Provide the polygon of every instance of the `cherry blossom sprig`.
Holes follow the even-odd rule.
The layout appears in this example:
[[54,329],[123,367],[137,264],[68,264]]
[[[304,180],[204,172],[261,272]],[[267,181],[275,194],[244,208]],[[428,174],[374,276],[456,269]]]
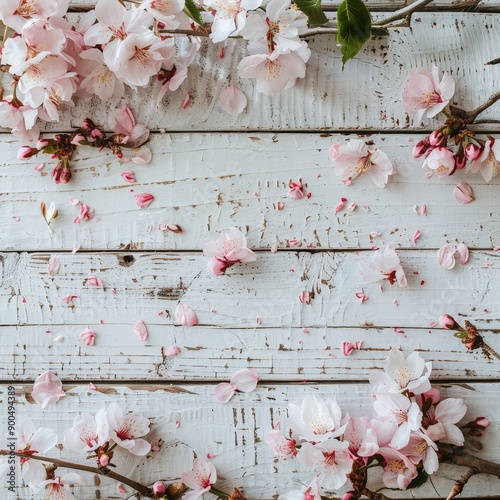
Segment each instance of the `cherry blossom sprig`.
[[[480,139],[470,127],[473,123],[488,123],[488,120],[477,120],[478,116],[500,98],[500,92],[496,92],[484,103],[474,110],[468,112],[450,104],[455,91],[455,81],[451,75],[440,72],[436,65],[430,70],[423,68],[417,68],[411,74],[402,94],[402,101],[406,112],[414,115],[419,124],[426,118],[436,118],[443,115],[446,120],[427,137],[419,141],[413,148],[413,157],[418,158],[424,157],[423,167],[427,167],[439,177],[451,176],[458,170],[464,170],[468,173],[481,173],[486,183],[500,173],[500,142],[490,135]],[[455,195],[462,204],[472,201],[465,184]]]
[[121,161],[124,157],[124,150],[140,148],[129,161],[140,164],[145,164],[151,161],[151,152],[148,147],[142,145],[149,139],[149,131],[143,124],[137,123],[132,112],[126,105],[113,111],[109,117],[109,125],[113,133],[106,133],[90,119],[84,119],[81,126],[72,133],[57,134],[52,138],[38,138],[35,147],[23,146],[18,152],[18,159],[28,159],[41,153],[50,155],[52,159],[58,159],[57,163],[52,172],[52,179],[57,184],[65,184],[71,180],[72,176],[70,168],[70,162],[78,147],[87,146],[96,148],[100,150],[108,149]]
[[[439,390],[432,388],[429,379],[432,368],[431,362],[425,362],[415,351],[407,357],[399,350],[391,349],[383,370],[372,374],[370,381],[373,387],[375,418],[342,415],[342,411],[335,399],[324,400],[313,394],[306,397],[301,403],[288,405],[287,431],[283,433],[275,429],[270,432],[266,440],[278,458],[286,460],[296,459],[304,468],[314,468],[316,472],[309,486],[302,491],[293,491],[279,496],[280,500],[325,498],[323,491],[337,490],[350,481],[351,489],[341,499],[356,500],[365,496],[369,498],[388,498],[369,488],[369,470],[379,466],[383,471],[382,480],[387,488],[404,490],[425,482],[429,476],[438,470],[440,461],[453,461],[453,457],[463,453],[466,438],[464,432],[469,436],[478,437],[489,425],[489,421],[483,417],[459,426],[466,412],[466,407],[462,399],[442,398]],[[461,492],[457,489],[447,498],[452,498]]]

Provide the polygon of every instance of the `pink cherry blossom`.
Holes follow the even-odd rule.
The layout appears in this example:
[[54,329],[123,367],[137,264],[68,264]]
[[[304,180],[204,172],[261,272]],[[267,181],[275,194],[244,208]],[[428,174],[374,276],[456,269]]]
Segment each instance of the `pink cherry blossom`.
[[346,424],[341,424],[341,410],[335,399],[329,399],[325,401],[313,394],[308,396],[299,405],[291,403],[288,408],[288,424],[292,431],[292,437],[298,440],[306,440],[316,442],[324,441],[328,439],[337,437],[343,434]]
[[246,237],[237,228],[231,227],[228,231],[224,233],[216,240],[212,240],[205,243],[203,252],[205,256],[210,258],[208,268],[213,274],[218,275],[224,274],[225,270],[229,267],[240,262],[244,263],[248,262],[252,262],[256,260],[256,256],[254,252],[247,247]]
[[359,139],[352,139],[347,144],[341,145],[335,144],[330,149],[329,155],[334,163],[335,171],[342,181],[350,181],[367,172],[371,177],[376,186],[383,188],[387,185],[389,176],[395,172],[391,161],[386,154],[379,150],[374,148],[370,149],[365,142]]
[[148,336],[148,330],[146,326],[142,320],[137,320],[134,324],[132,328],[137,337],[142,341],[140,342],[145,342]]
[[366,417],[350,417],[347,424],[344,434],[344,439],[349,445],[349,451],[353,457],[370,457],[374,455],[378,452],[379,447],[375,430],[374,430]]
[[418,474],[416,466],[403,454],[399,451],[393,449],[391,448],[383,447],[379,449],[379,454],[385,459],[383,479],[384,484],[389,488],[406,490],[411,482]]
[[347,474],[351,471],[352,462],[347,449],[349,445],[346,441],[343,442],[336,439],[329,439],[313,445],[309,442],[303,442],[297,456],[300,463],[306,467],[321,467],[321,471],[317,477],[318,484],[327,490],[336,490],[344,485],[347,480]]
[[402,95],[403,105],[407,113],[415,113],[417,121],[420,123],[424,117],[433,118],[443,110],[449,103],[455,91],[455,82],[453,78],[446,73],[442,74],[436,66],[432,66],[432,72],[424,68],[417,68],[412,72],[404,89]]
[[288,438],[282,433],[275,429],[268,434],[266,438],[266,443],[274,450],[275,456],[281,459],[285,460],[294,458],[297,454],[296,441],[292,439]]
[[442,443],[452,444],[456,446],[464,446],[464,437],[462,432],[456,424],[463,418],[467,410],[467,408],[462,399],[448,398],[441,401],[436,405],[432,405],[426,412],[424,418],[424,425],[426,429],[426,434],[434,441],[438,441]]
[[91,415],[85,413],[75,417],[74,423],[72,427],[64,432],[64,447],[69,450],[76,453],[84,453],[95,450],[109,440],[109,428],[106,420],[100,417],[99,420]]
[[159,21],[164,24],[166,29],[174,29],[178,28],[181,22],[176,15],[182,12],[185,6],[185,0],[146,0],[141,4],[139,8],[145,9]]
[[247,99],[245,95],[239,88],[234,85],[232,85],[221,91],[220,98],[220,104],[223,110],[231,115],[236,116],[243,112],[247,105]]
[[153,202],[155,198],[152,194],[146,193],[138,193],[133,195],[139,208],[146,208]]
[[62,476],[56,476],[52,479],[48,479],[40,483],[39,487],[43,487],[45,490],[45,500],[75,500],[74,496],[69,489],[69,485],[78,485],[85,486],[87,484],[83,477],[76,473],[69,473]]
[[183,495],[183,500],[196,500],[201,497],[205,493],[207,493],[217,480],[217,475],[216,470],[212,463],[198,457],[194,459],[192,468],[190,471],[181,473],[181,481],[192,490]]
[[306,70],[306,63],[310,56],[310,50],[305,47],[305,41],[302,46],[299,52],[291,52],[283,53],[279,50],[275,50],[270,54],[264,54],[260,53],[247,56],[241,60],[238,66],[238,73],[240,77],[247,78],[255,78],[257,90],[267,96],[273,95],[293,86],[298,78],[304,78]]
[[451,175],[455,170],[455,154],[450,148],[442,146],[434,148],[428,152],[423,163],[423,167],[428,166],[431,170],[435,171],[439,178]]
[[176,308],[175,312],[177,321],[180,325],[185,326],[193,326],[199,322],[195,313],[190,307],[185,304],[179,303]]
[[404,448],[399,451],[406,456],[417,466],[421,461],[425,471],[429,474],[432,474],[439,469],[439,462],[437,453],[438,449],[437,445],[432,440],[425,432],[417,431],[411,434],[409,444]]
[[30,106],[13,99],[13,96],[7,96],[0,103],[0,122],[2,126],[10,128],[12,133],[21,141],[31,142],[35,142],[38,138],[40,134],[39,128],[35,124],[39,111],[37,107],[34,108]]
[[373,386],[374,393],[377,394],[386,392],[395,393],[401,393],[408,391],[416,394],[420,394],[426,392],[431,389],[429,378],[433,363],[424,361],[417,352],[413,352],[406,359],[403,352],[392,347],[389,354],[383,365],[384,371],[374,373],[370,378],[370,382]]
[[152,157],[152,153],[151,149],[147,146],[142,146],[139,150],[135,152],[135,154],[132,158],[132,162],[136,164],[142,165],[151,163]]
[[358,263],[363,282],[368,283],[387,279],[392,286],[397,281],[400,287],[407,287],[407,282],[405,274],[396,251],[388,245],[383,246],[380,250],[376,250],[372,260]]
[[472,189],[468,183],[462,181],[453,189],[453,194],[455,198],[459,203],[463,204],[467,204],[475,200],[472,194]]
[[468,169],[471,173],[475,173],[480,172],[483,177],[485,182],[490,182],[492,178],[497,176],[500,172],[500,142],[491,138],[485,142],[481,155],[476,159],[470,161]]
[[149,443],[145,440],[141,438],[148,434],[150,424],[149,420],[139,413],[124,414],[120,407],[115,403],[111,403],[106,409],[100,410],[96,417],[97,423],[101,422],[103,428],[107,425],[109,429],[109,438],[113,441],[120,447],[126,449],[131,453],[138,456],[144,456],[150,451],[151,447]]
[[36,402],[41,405],[42,409],[57,402],[60,398],[65,396],[66,394],[62,389],[62,383],[58,377],[51,371],[46,371],[38,377],[35,381],[31,395]]
[[[277,500],[322,500],[321,490],[316,477],[309,486],[303,485],[301,490],[293,490],[289,492],[279,495]],[[344,498],[341,499],[344,500]]]
[[81,332],[79,338],[88,346],[93,346],[95,343],[95,331],[87,327],[86,329]]
[[20,34],[23,27],[29,19],[38,18],[47,19],[52,16],[65,15],[67,8],[67,3],[63,0],[3,0],[0,5],[0,19],[5,25],[11,27]]
[[446,244],[438,250],[437,259],[440,266],[444,269],[452,269],[455,265],[455,254],[457,250],[456,245],[452,244]]
[[227,403],[234,395],[235,391],[247,392],[251,392],[255,389],[259,379],[258,374],[248,369],[242,369],[235,373],[231,378],[229,383],[222,383],[217,385],[214,390],[214,394],[217,400],[222,403]]
[[[21,415],[16,423],[17,446],[17,450],[22,453],[23,452],[43,454],[54,448],[58,440],[57,434],[51,428],[43,428],[35,429],[34,425],[30,418],[26,415]],[[39,486],[46,478],[46,471],[43,462],[24,457],[21,461],[21,474],[24,481],[29,487],[36,491],[39,491]]]
[[115,134],[120,134],[124,136],[122,144],[130,148],[137,148],[147,141],[150,133],[146,126],[137,122],[131,110],[126,105],[121,108],[118,108],[111,112],[108,118],[108,124]]

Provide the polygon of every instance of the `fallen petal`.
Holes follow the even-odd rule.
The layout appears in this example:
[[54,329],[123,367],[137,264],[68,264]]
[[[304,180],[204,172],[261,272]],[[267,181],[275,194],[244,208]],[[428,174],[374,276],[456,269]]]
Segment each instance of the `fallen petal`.
[[230,383],[220,383],[215,387],[214,391],[214,395],[217,400],[221,403],[226,403],[234,396],[235,390]]
[[457,246],[457,250],[459,253],[461,257],[461,264],[463,265],[467,263],[469,259],[469,251],[467,246],[463,243],[459,243]]
[[472,202],[474,199],[470,185],[462,181],[454,189],[453,194],[455,198],[458,202],[462,204],[466,204]]
[[243,92],[239,88],[234,85],[232,85],[221,91],[220,98],[220,104],[223,110],[228,113],[234,116],[238,115],[246,108],[247,104],[247,98]]
[[452,269],[455,265],[455,253],[457,249],[454,244],[446,244],[438,250],[437,257],[438,262],[441,267],[445,269]]
[[188,305],[184,304],[178,304],[175,312],[177,321],[180,325],[185,326],[193,326],[199,322],[195,313]]
[[60,269],[60,266],[61,262],[59,258],[54,256],[50,258],[49,262],[48,271],[50,275],[54,275],[58,273]]
[[256,387],[257,383],[259,379],[258,374],[248,369],[242,369],[235,373],[231,378],[230,382],[233,387],[242,392],[249,392],[253,391]]
[[173,345],[172,345],[163,349],[163,356],[165,357],[169,357],[177,355],[181,353],[181,349],[175,344]]
[[133,327],[132,327],[134,332],[141,341],[143,342],[147,339],[148,335],[148,331],[146,326],[142,320],[139,320],[134,323]]

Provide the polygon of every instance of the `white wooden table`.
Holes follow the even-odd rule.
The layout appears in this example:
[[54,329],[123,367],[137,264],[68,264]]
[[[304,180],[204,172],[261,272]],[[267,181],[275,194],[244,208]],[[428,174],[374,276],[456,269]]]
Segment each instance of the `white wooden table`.
[[[250,498],[266,498],[295,488],[310,477],[294,463],[276,462],[264,439],[275,421],[284,421],[285,406],[313,391],[325,396],[336,395],[343,408],[354,414],[371,411],[368,376],[394,346],[417,351],[433,363],[433,379],[447,395],[465,398],[470,418],[485,414],[492,422],[480,457],[500,462],[500,362],[487,360],[481,352],[469,353],[450,332],[428,327],[442,312],[471,319],[491,346],[500,352],[500,253],[492,248],[500,245],[499,178],[486,185],[480,176],[468,177],[477,201],[463,207],[454,200],[451,189],[463,176],[427,179],[411,153],[414,143],[430,131],[412,126],[398,100],[411,68],[436,64],[457,79],[455,102],[467,110],[477,106],[499,87],[500,66],[483,66],[486,61],[500,56],[500,3],[485,0],[467,12],[454,12],[457,2],[442,0],[428,11],[413,15],[412,29],[391,30],[390,39],[374,39],[341,73],[340,52],[333,38],[319,37],[310,43],[312,54],[305,80],[272,99],[256,93],[251,82],[238,81],[235,68],[243,49],[237,41],[228,42],[224,59],[217,58],[218,48],[203,50],[180,92],[169,94],[158,112],[148,91],[131,94],[126,102],[152,131],[153,164],[133,167],[138,183],[128,185],[119,174],[125,169],[112,156],[84,150],[74,162],[72,183],[57,186],[50,180],[50,159],[16,160],[19,143],[8,134],[0,135],[0,328],[1,426],[6,426],[6,387],[12,383],[18,390],[17,412],[29,414],[36,423],[54,426],[61,437],[79,412],[94,412],[110,400],[150,417],[162,449],[143,459],[128,459],[119,470],[143,482],[176,479],[196,455],[214,454],[222,489],[241,487]],[[393,159],[398,171],[385,190],[377,189],[367,177],[346,188],[335,176],[327,152],[332,143],[345,140],[348,134],[372,141]],[[355,262],[370,255],[372,230],[383,234],[375,243],[396,243],[409,280],[408,288],[362,286]],[[232,267],[224,277],[210,276],[201,252],[204,242],[232,225],[242,228],[258,255],[256,263]],[[259,373],[261,381],[255,393],[238,395],[224,406],[212,396],[214,385],[247,366]],[[44,411],[29,396],[34,378],[48,368],[59,374],[69,395]],[[112,105],[95,100],[80,102],[47,131],[68,131],[86,116],[104,125]],[[391,495],[395,498],[445,498],[459,474],[452,466],[444,466],[419,490]],[[469,264],[447,271],[438,267],[435,249],[456,238],[472,249]],[[219,91],[230,82],[240,85],[250,101],[246,112],[235,118],[218,108]],[[95,477],[75,494],[78,499],[124,498],[113,481]],[[500,497],[500,480],[482,475],[471,478],[461,498]],[[187,328],[175,326],[174,311],[180,300],[195,309],[200,324]],[[39,213],[40,202],[55,202],[60,213],[50,236]],[[69,203],[76,197],[96,211],[93,220],[75,226],[76,208]],[[301,178],[312,198],[298,201],[286,198],[289,181]],[[155,194],[155,201],[144,211],[136,206],[131,190]],[[141,318],[148,327],[150,336],[143,345],[132,332],[132,324]],[[342,342],[363,340],[363,349],[346,358],[341,353]],[[88,325],[96,331],[96,346],[84,346],[78,335]],[[342,196],[359,205],[355,211],[333,212]],[[177,342],[183,352],[177,357],[164,359],[161,348]],[[50,256],[58,255],[63,263],[57,276],[47,274]],[[374,0],[369,3],[383,11],[400,7],[404,2]],[[180,224],[183,234],[159,232],[158,224]],[[104,288],[83,286],[88,275],[100,276]],[[310,306],[298,302],[303,289],[316,292]],[[413,205],[427,205],[427,217],[414,213]],[[370,299],[361,305],[354,293],[362,289]],[[16,498],[32,498],[30,490],[19,487]],[[187,89],[192,95],[188,109],[181,108]],[[483,116],[499,118],[499,104]],[[66,295],[78,295],[71,305],[60,301]],[[411,239],[418,228],[423,233],[416,246]],[[47,164],[40,173],[32,168],[40,160]],[[297,237],[303,246],[291,247],[287,241]],[[490,125],[483,130],[499,134],[500,126]],[[71,254],[74,242],[81,243],[81,251]],[[275,209],[278,200],[285,203],[282,212]],[[4,489],[0,498],[14,498]],[[276,242],[280,251],[269,252]]]

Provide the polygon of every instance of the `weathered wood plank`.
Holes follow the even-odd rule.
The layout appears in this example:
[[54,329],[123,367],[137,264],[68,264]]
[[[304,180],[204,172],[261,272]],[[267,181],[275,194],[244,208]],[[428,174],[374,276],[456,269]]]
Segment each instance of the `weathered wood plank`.
[[[200,325],[228,328],[255,327],[257,318],[261,318],[262,327],[317,327],[334,326],[417,327],[426,328],[442,313],[463,314],[482,328],[500,328],[500,319],[497,286],[500,279],[500,255],[496,252],[473,251],[468,264],[449,271],[439,268],[435,251],[401,251],[400,256],[409,281],[407,288],[383,285],[384,293],[379,292],[377,283],[362,287],[357,261],[371,258],[373,252],[281,252],[277,253],[259,252],[257,262],[230,268],[225,276],[212,276],[206,269],[207,258],[198,253],[61,254],[61,271],[53,277],[48,274],[49,254],[3,254],[0,290],[0,322],[4,325],[29,325],[46,324],[59,325],[113,323],[129,325],[141,318],[148,324],[168,325],[174,323],[173,314],[179,300],[189,305],[197,312]],[[97,274],[105,288],[84,285],[85,277]],[[315,295],[310,305],[301,304],[298,297],[305,289]],[[354,293],[363,289],[370,300],[360,304]],[[68,295],[79,296],[70,305],[61,300]]]
[[[341,72],[341,54],[335,37],[319,36],[310,44],[312,51],[306,77],[293,88],[271,98],[257,93],[252,82],[237,79],[236,68],[243,55],[244,46],[237,40],[228,41],[224,59],[219,58],[220,47],[205,42],[195,65],[190,70],[188,79],[178,91],[167,96],[159,112],[155,107],[155,91],[150,88],[128,94],[126,101],[137,113],[139,119],[151,128],[182,131],[249,130],[261,129],[266,130],[419,130],[418,124],[410,124],[399,99],[412,67],[437,65],[443,70],[451,72],[458,80],[455,102],[463,109],[473,109],[488,98],[496,89],[500,76],[500,66],[484,66],[485,62],[499,56],[500,27],[495,14],[447,13],[424,13],[413,18],[411,30],[403,28],[392,30],[389,38],[372,40]],[[102,102],[97,99],[87,99],[65,112],[61,123],[49,124],[47,130],[65,130],[79,125],[84,117],[89,117],[101,124],[106,124],[108,113],[119,102]],[[236,117],[223,113],[218,104],[220,90],[230,83],[240,85],[247,96],[249,104],[245,112]],[[187,90],[191,95],[190,106],[183,111],[182,106]],[[498,118],[498,111],[490,108],[483,117]],[[498,130],[498,125],[488,125],[489,130]]]
[[[126,380],[147,381],[169,380],[169,382],[227,380],[239,369],[248,368],[255,370],[263,381],[301,381],[364,380],[368,369],[381,365],[391,347],[400,347],[408,351],[418,350],[425,359],[433,362],[433,378],[437,380],[478,379],[500,379],[500,362],[488,360],[481,352],[467,353],[459,339],[455,339],[450,331],[408,329],[398,334],[392,329],[312,328],[306,333],[300,328],[271,328],[221,329],[214,327],[199,327],[185,328],[159,324],[148,325],[149,337],[142,345],[133,332],[131,326],[105,323],[91,326],[96,332],[95,346],[85,346],[78,336],[87,325],[42,325],[22,327],[0,327],[0,380],[33,381],[42,371],[52,370],[65,381],[122,381]],[[355,351],[348,359],[342,355],[342,342],[354,342],[363,340],[363,350]],[[486,331],[481,334],[489,345],[500,352],[500,340],[498,332]],[[164,348],[174,344],[182,349],[180,356],[164,358]]]
[[[398,171],[385,189],[376,188],[369,177],[358,179],[348,188],[335,176],[327,151],[332,144],[345,141],[345,137],[313,134],[210,134],[155,134],[151,142],[154,163],[147,166],[120,166],[113,156],[90,149],[83,149],[74,163],[74,179],[65,186],[55,185],[50,178],[51,162],[47,157],[34,158],[28,163],[15,159],[19,143],[12,138],[0,140],[0,182],[3,187],[0,196],[0,248],[6,250],[70,250],[78,240],[84,249],[114,249],[130,244],[139,249],[201,250],[210,230],[223,230],[232,225],[247,227],[250,247],[267,250],[275,243],[282,249],[293,237],[316,248],[367,249],[380,242],[393,240],[407,248],[415,247],[413,236],[416,230],[422,230],[417,248],[439,248],[448,239],[459,238],[471,247],[490,248],[500,245],[500,220],[496,203],[500,177],[485,185],[481,176],[465,176],[459,173],[448,179],[426,179],[421,167],[422,161],[411,156],[412,145],[421,137],[404,134],[362,136],[389,155]],[[454,185],[464,178],[473,186],[476,202],[464,206],[457,203],[452,194]],[[38,210],[41,200],[56,203],[60,216],[53,224],[55,232],[50,235]],[[70,204],[70,198],[78,198],[96,211],[93,220],[77,225],[72,222],[80,210]],[[311,199],[294,200],[286,197],[289,181],[301,178]],[[157,198],[147,210],[140,210],[135,203],[133,192],[150,192]],[[166,223],[180,224],[183,234],[164,233],[157,228]],[[127,184],[119,174],[125,169],[133,169],[138,182],[133,185]],[[343,196],[348,199],[345,210],[335,214],[335,207]],[[413,205],[429,209],[426,217],[413,212]],[[47,162],[41,173],[32,167],[43,160]],[[369,236],[372,231],[382,232],[382,237],[373,239]],[[352,201],[358,205],[352,213],[346,209]],[[284,202],[284,210],[277,210],[278,202]]]
[[[294,462],[275,461],[273,454],[263,440],[275,422],[284,423],[286,406],[290,402],[299,400],[313,391],[325,398],[335,394],[344,412],[348,411],[351,415],[372,414],[369,385],[342,385],[326,384],[317,386],[291,385],[261,386],[253,393],[235,396],[231,402],[225,405],[217,403],[212,395],[213,385],[191,385],[184,387],[154,385],[142,387],[98,386],[98,391],[89,391],[87,387],[78,386],[70,388],[66,397],[44,411],[27,396],[32,386],[18,387],[17,416],[27,413],[37,425],[49,426],[57,430],[61,440],[64,430],[71,426],[74,418],[83,411],[92,413],[114,400],[125,410],[141,412],[153,421],[151,440],[163,440],[160,450],[143,459],[117,454],[118,471],[149,485],[157,479],[175,479],[188,467],[194,453],[204,458],[208,453],[216,456],[213,460],[220,478],[217,484],[224,491],[236,486],[242,488],[249,498],[269,498],[276,493],[298,488],[313,477],[313,472],[304,469]],[[499,419],[498,384],[474,384],[439,386],[445,396],[464,398],[468,408],[464,423],[480,415],[486,415],[492,422],[486,438],[482,439],[484,448],[480,454],[482,458],[498,461]],[[432,482],[412,491],[412,498],[444,498],[450,491],[454,480],[463,473],[463,469],[443,465],[432,478]],[[500,481],[496,478],[481,475],[473,477],[460,498],[476,499],[482,496],[498,497],[500,493]],[[94,485],[90,476],[90,486],[75,490],[75,498],[118,498],[116,483],[102,478]],[[3,429],[6,425],[6,397],[2,397],[0,417]],[[31,492],[19,487],[18,499],[32,499]],[[392,498],[408,498],[408,492],[398,493],[390,491]],[[64,457],[71,460],[85,460],[63,450]],[[7,489],[3,489],[0,498],[10,499]]]

